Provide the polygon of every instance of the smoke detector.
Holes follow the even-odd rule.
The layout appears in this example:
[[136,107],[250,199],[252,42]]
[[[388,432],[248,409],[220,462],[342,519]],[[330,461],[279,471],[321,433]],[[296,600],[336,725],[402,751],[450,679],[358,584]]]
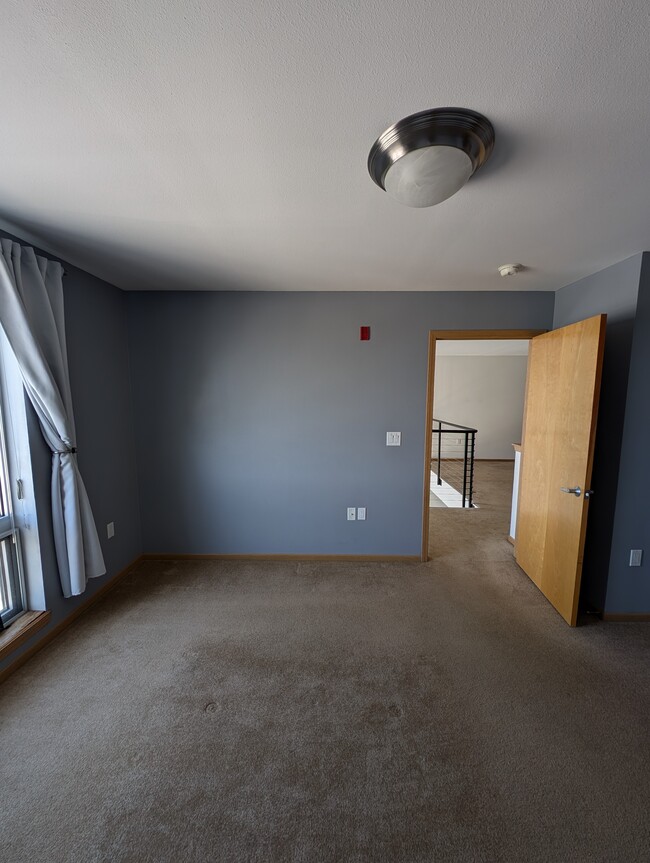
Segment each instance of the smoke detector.
[[511,276],[516,274],[522,270],[522,265],[518,264],[509,264],[505,265],[498,266],[498,271],[502,277]]

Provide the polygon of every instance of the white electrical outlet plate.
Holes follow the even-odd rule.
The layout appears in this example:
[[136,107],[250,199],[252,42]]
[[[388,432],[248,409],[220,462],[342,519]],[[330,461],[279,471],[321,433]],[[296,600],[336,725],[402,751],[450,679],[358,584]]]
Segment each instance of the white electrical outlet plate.
[[107,536],[109,539],[114,537],[115,531],[115,529],[114,522],[111,522],[107,524]]
[[641,566],[642,560],[642,549],[632,549],[630,552],[630,556],[629,567],[636,567]]
[[366,520],[366,508],[364,507],[358,507],[357,512],[357,519],[360,520]]
[[401,432],[386,432],[386,446],[401,446]]
[[347,510],[347,520],[352,521],[352,520],[356,520],[356,511],[355,507],[348,507]]

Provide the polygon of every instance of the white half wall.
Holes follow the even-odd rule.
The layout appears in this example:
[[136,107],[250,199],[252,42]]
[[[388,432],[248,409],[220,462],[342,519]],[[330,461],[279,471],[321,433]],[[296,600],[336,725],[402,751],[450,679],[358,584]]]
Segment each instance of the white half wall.
[[515,459],[512,444],[521,442],[521,436],[527,363],[527,356],[453,356],[436,354],[434,390],[434,417],[478,429],[476,441],[476,457],[480,459]]

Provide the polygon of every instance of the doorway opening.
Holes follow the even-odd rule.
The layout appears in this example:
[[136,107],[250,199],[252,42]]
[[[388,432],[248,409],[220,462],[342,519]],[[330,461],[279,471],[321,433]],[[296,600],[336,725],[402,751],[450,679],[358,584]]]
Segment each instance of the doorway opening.
[[[521,465],[516,506],[515,562],[568,624],[575,627],[577,621],[589,504],[594,493],[591,484],[596,429],[605,340],[606,315],[600,314],[550,331],[431,331],[429,339],[422,535],[422,560],[429,560],[429,509],[432,428],[437,344],[443,341],[490,339],[525,339],[530,341],[526,377],[523,426],[521,434]],[[480,519],[468,517],[467,511],[461,515],[466,527],[464,538],[456,522],[452,531],[442,530],[434,545],[436,556],[460,556],[463,568],[472,570],[479,556],[491,566],[497,560],[514,559],[503,536],[503,524],[488,526],[485,537],[479,539],[467,525]],[[454,511],[436,508],[439,513]],[[449,547],[439,551],[446,541]]]
[[[429,335],[429,363],[427,385],[427,415],[423,507],[422,560],[429,560],[429,537],[432,532],[445,534],[444,547],[452,541],[457,528],[465,544],[471,537],[473,520],[468,512],[484,506],[489,508],[486,519],[503,525],[503,539],[513,536],[510,521],[516,453],[513,445],[520,444],[524,408],[528,345],[530,339],[542,332],[527,330],[481,330],[477,331],[431,331]],[[450,509],[465,509],[471,522],[450,522],[444,511]]]

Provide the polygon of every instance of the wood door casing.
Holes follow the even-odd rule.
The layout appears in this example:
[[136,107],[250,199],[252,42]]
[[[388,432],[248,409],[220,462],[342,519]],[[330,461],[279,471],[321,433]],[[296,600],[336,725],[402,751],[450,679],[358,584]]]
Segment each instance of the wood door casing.
[[[599,315],[531,339],[530,345],[522,443],[522,455],[515,553],[517,562],[570,625],[576,625],[589,499],[584,497],[584,490],[590,488],[604,345],[606,315]],[[578,487],[583,491],[580,497],[562,492],[560,487]]]

